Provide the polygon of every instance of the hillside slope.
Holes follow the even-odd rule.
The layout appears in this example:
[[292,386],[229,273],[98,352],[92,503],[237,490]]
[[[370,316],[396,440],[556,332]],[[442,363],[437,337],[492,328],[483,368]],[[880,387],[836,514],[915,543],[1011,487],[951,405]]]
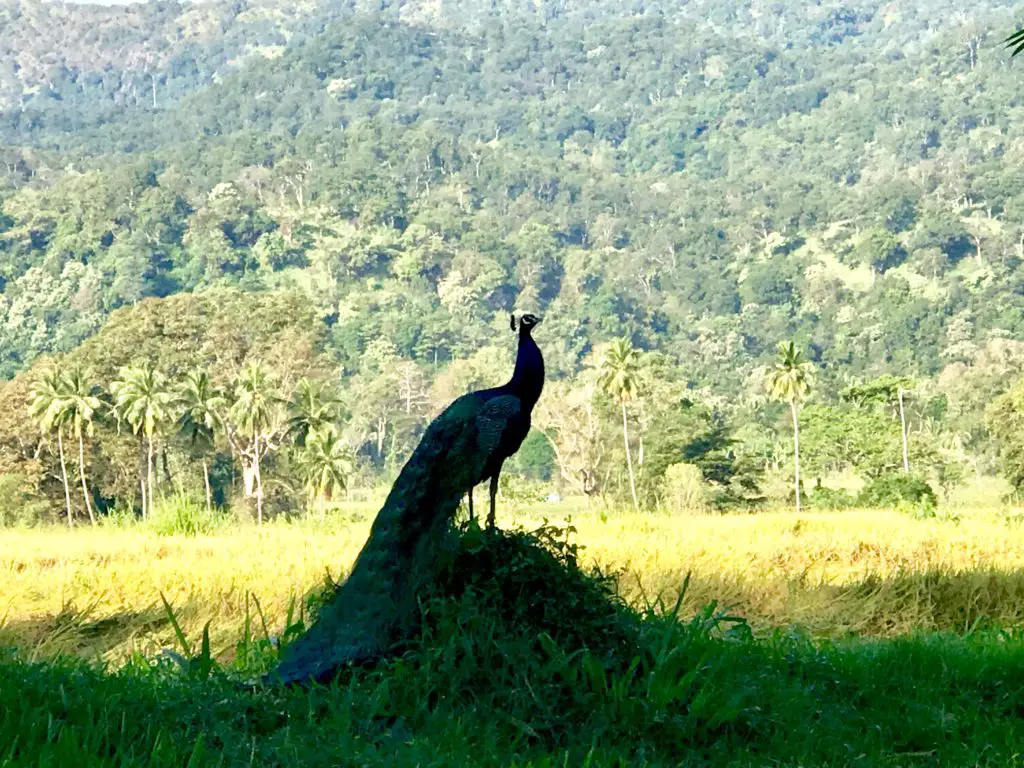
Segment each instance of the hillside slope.
[[386,338],[399,358],[430,364],[469,357],[488,344],[513,307],[545,313],[553,375],[575,372],[596,343],[625,334],[642,348],[664,352],[679,377],[735,400],[781,338],[807,345],[828,389],[852,377],[885,372],[929,377],[993,365],[1007,375],[1019,370],[1024,319],[1024,184],[1018,172],[1024,151],[1019,74],[999,43],[1015,22],[1012,3],[989,0],[965,9],[950,0],[928,0],[912,7],[874,1],[803,3],[552,2],[528,6],[467,0],[386,4],[154,4],[122,10],[7,2],[0,40],[0,138],[4,142],[0,226],[0,338],[8,377],[42,354],[68,351],[96,331],[113,309],[142,299],[227,285],[251,292],[285,288],[305,293],[329,330],[329,353],[349,373],[374,341]]

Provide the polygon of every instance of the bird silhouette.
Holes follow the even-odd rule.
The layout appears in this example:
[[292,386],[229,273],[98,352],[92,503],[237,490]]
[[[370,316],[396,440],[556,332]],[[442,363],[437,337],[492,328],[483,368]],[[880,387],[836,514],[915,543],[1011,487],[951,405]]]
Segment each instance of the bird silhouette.
[[[530,429],[532,411],[542,392],[545,372],[543,356],[532,336],[532,331],[542,320],[533,314],[523,314],[518,323],[519,338],[516,361],[511,379],[502,386],[469,393],[455,400],[435,422],[453,421],[462,423],[474,432],[475,439],[468,457],[468,471],[464,476],[469,484],[467,488],[470,518],[474,517],[472,488],[486,480],[490,479],[489,494],[490,507],[486,526],[492,530],[495,526],[497,493],[500,475],[504,462],[518,451]],[[517,331],[516,318],[514,313],[511,317],[511,330]],[[464,457],[452,456],[456,461]]]
[[[484,480],[491,479],[488,526],[494,528],[498,480],[504,461],[518,450],[529,431],[532,410],[541,395],[544,377],[543,357],[531,334],[541,319],[526,313],[518,321],[518,352],[512,377],[505,385],[460,396],[431,422],[409,460],[404,466],[371,527],[370,534],[347,577],[309,630],[284,649],[279,666],[265,677],[265,682],[288,683],[328,679],[340,666],[377,660],[415,625],[422,588],[433,580],[442,550],[450,534],[450,522],[463,496]],[[512,329],[517,331],[516,316],[512,315]]]

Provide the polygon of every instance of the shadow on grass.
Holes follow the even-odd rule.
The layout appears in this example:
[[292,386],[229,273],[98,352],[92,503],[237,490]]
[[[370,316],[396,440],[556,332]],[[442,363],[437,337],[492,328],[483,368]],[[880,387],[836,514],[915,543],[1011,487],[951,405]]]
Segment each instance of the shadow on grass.
[[67,604],[59,613],[7,621],[0,626],[0,647],[9,647],[38,658],[46,658],[70,655],[89,658],[99,657],[129,643],[134,638],[145,637],[168,629],[170,621],[166,611],[155,605],[141,611],[120,611],[112,614],[98,615],[95,605],[81,608]]
[[466,637],[459,647],[424,649],[373,669],[348,671],[327,687],[243,691],[221,674],[202,681],[181,675],[172,665],[135,663],[111,674],[83,663],[31,664],[8,657],[0,667],[0,761],[36,764],[110,763],[178,766],[237,761],[240,755],[256,764],[503,765],[589,765],[788,764],[1010,765],[1024,740],[1024,655],[1018,646],[982,636],[967,639],[947,636],[819,646],[798,637],[779,636],[765,641],[724,637],[692,623],[675,632],[650,628],[668,640],[655,664],[632,663],[620,672],[590,654],[567,655],[551,646],[495,664],[485,637]]

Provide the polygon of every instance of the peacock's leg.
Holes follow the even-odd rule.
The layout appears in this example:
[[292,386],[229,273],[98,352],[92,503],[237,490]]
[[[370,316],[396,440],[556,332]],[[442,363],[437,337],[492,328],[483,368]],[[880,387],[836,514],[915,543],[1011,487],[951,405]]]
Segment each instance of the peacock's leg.
[[498,483],[500,472],[500,467],[490,479],[489,493],[490,499],[490,509],[487,521],[487,529],[494,529],[496,526],[496,497],[498,489]]
[[470,521],[474,520],[473,497],[473,488],[470,488],[468,492],[469,519]]

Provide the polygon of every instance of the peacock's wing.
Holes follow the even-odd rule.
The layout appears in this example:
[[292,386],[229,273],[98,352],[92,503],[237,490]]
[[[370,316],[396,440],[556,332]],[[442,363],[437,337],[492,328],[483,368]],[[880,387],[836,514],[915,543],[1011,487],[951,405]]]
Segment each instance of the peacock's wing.
[[475,440],[481,463],[481,479],[498,468],[501,462],[517,450],[521,441],[527,416],[524,412],[520,398],[512,395],[503,395],[489,399],[481,409],[476,420],[476,431]]
[[439,487],[444,489],[442,497],[451,493],[462,494],[487,478],[518,445],[511,445],[522,428],[524,415],[519,397],[511,395],[499,395],[490,397],[467,397],[456,402],[431,425],[423,442],[441,449],[437,466]]

